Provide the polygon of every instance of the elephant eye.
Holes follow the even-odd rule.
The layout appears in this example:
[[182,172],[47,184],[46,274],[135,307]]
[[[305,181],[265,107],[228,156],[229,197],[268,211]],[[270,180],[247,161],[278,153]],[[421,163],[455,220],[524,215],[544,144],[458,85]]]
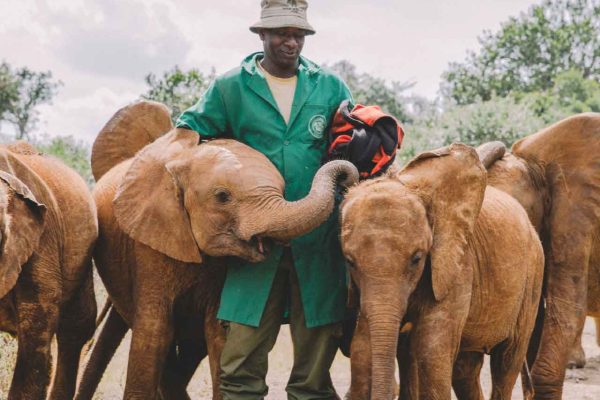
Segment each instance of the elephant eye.
[[217,189],[215,192],[215,197],[218,203],[224,204],[228,203],[231,199],[231,194],[228,190],[224,189]]
[[423,254],[421,251],[418,251],[414,253],[411,258],[411,266],[416,267],[420,262],[422,260]]

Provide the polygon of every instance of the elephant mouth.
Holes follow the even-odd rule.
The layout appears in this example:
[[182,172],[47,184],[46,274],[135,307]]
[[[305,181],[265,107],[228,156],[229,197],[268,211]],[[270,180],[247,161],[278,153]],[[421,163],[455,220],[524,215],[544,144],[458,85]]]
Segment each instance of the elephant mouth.
[[271,251],[275,244],[273,239],[265,237],[258,235],[254,235],[250,241],[250,245],[261,255],[265,257],[269,255]]

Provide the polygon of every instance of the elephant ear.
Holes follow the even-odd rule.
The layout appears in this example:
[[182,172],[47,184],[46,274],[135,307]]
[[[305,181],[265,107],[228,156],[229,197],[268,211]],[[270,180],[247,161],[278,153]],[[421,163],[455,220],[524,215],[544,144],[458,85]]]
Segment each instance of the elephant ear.
[[191,130],[175,129],[144,148],[135,158],[118,187],[113,201],[115,216],[119,225],[131,238],[148,246],[172,258],[185,262],[201,263],[202,259],[198,246],[193,235],[189,218],[183,203],[183,197],[174,179],[165,166],[170,161],[182,156],[186,151],[198,145],[199,135]]
[[566,264],[573,264],[583,265],[587,264],[592,245],[590,240],[598,235],[598,223],[600,216],[600,113],[584,113],[567,118],[536,133],[526,137],[515,143],[512,148],[513,154],[526,161],[529,166],[539,167],[543,170],[545,183],[550,193],[551,204],[547,205],[546,216],[543,229],[548,236],[547,240],[550,248],[547,259],[548,264],[558,264],[567,271]]
[[102,129],[95,140],[93,145],[91,159],[92,171],[96,182],[109,170],[114,166],[125,160],[132,158],[142,148],[173,128],[169,109],[163,104],[150,101],[141,101],[122,108],[115,113]]
[[3,213],[1,223],[2,240],[0,260],[0,298],[4,297],[14,286],[18,278],[22,268],[37,247],[41,236],[44,230],[46,210],[46,206],[40,203],[26,185],[16,177],[4,171],[0,171],[0,180],[5,184],[4,191],[0,197],[0,208]]
[[471,235],[483,201],[486,184],[486,173],[474,148],[461,144],[453,144],[449,146],[420,154],[402,169],[396,177],[421,198],[426,209],[433,233],[433,243],[430,254],[431,258],[432,280],[433,292],[436,300],[441,301],[449,292],[463,269],[465,248]]

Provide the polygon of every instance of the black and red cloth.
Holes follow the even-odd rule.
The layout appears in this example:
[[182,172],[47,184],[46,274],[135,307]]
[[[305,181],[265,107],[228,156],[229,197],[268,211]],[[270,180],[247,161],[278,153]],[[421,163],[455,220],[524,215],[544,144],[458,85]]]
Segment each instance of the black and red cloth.
[[399,123],[394,117],[383,112],[379,106],[366,106],[359,104],[352,106],[349,101],[345,100],[340,105],[334,116],[329,135],[329,141],[327,157],[329,160],[336,159],[344,159],[353,163],[357,168],[362,179],[378,176],[384,172],[392,163],[404,137],[404,133]]

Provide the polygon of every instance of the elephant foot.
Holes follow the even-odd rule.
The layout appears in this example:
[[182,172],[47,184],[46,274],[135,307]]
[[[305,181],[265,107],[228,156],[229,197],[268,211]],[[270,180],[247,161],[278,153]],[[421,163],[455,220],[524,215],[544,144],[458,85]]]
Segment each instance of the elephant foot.
[[585,353],[583,349],[580,344],[578,344],[572,348],[567,364],[567,369],[578,369],[583,368],[586,364],[586,360]]

